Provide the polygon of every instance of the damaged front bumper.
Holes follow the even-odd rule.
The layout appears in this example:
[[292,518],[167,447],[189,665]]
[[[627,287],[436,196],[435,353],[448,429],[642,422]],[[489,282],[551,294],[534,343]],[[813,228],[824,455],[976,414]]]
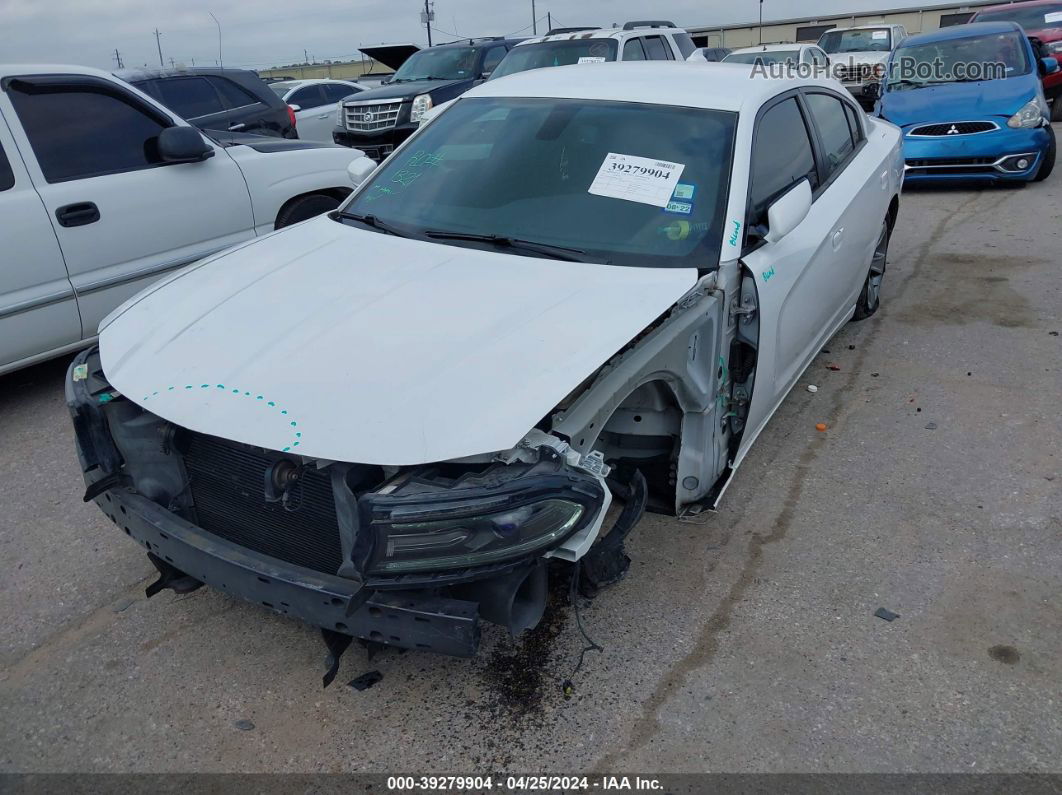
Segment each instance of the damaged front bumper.
[[148,551],[164,578],[205,584],[326,630],[387,645],[469,657],[477,651],[481,618],[518,632],[536,625],[546,605],[546,557],[580,560],[597,537],[611,498],[603,477],[609,472],[599,458],[579,456],[558,438],[536,431],[505,456],[400,469],[310,460],[195,433],[147,412],[111,389],[100,368],[97,350],[83,352],[71,365],[65,387],[87,494],[113,522]]

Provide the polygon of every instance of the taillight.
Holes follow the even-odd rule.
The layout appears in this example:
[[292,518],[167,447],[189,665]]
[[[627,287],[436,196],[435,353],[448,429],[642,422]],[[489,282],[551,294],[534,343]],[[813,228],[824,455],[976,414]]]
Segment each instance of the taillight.
[[296,126],[296,118],[294,110],[292,109],[290,105],[286,105],[286,107],[290,123],[293,128],[297,127]]

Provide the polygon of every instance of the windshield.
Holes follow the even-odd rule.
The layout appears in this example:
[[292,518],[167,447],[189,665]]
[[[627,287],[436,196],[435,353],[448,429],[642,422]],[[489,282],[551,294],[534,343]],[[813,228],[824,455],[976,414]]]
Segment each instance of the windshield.
[[584,40],[573,40],[550,41],[517,46],[510,51],[493,72],[492,79],[506,75],[538,68],[586,63],[596,63],[616,60],[617,46],[614,40]]
[[1016,6],[1005,9],[977,13],[972,21],[979,22],[1002,21],[1011,21],[1017,23],[1027,30],[1036,30],[1062,27],[1062,3],[1023,8]]
[[282,99],[291,90],[299,85],[298,81],[281,81],[268,84],[269,88]]
[[396,72],[391,82],[404,82],[427,79],[452,80],[474,78],[477,50],[471,47],[446,47],[444,48],[421,50],[410,57]]
[[794,63],[799,63],[799,50],[775,50],[773,51],[766,51],[735,53],[730,54],[723,59],[723,63],[735,63],[750,64],[759,63],[766,65],[789,62]]
[[880,29],[865,29],[825,32],[817,44],[828,53],[872,52],[888,52],[891,48],[890,30],[886,28]]
[[[712,110],[608,101],[524,98],[462,98],[425,128],[402,151],[384,163],[342,209],[344,214],[372,216],[370,225],[411,236],[440,240],[439,232],[499,237],[564,249],[564,259],[647,267],[710,267],[718,263],[737,114]],[[457,245],[493,249],[497,247],[490,241],[443,241]],[[510,253],[526,253],[512,245]]]
[[901,46],[895,53],[891,64],[888,86],[890,90],[911,89],[933,84],[998,79],[1027,74],[1031,68],[1026,56],[1026,40],[1018,32],[946,40],[913,46]]

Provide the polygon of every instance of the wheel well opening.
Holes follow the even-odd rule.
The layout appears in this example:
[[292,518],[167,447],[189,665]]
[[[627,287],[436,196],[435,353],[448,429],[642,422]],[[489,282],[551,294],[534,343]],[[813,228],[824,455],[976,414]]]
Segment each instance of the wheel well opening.
[[274,222],[277,223],[284,215],[287,210],[295,203],[304,198],[318,195],[330,197],[341,203],[344,200],[350,195],[352,189],[335,187],[337,188],[326,188],[309,191],[293,196],[283,203],[278,211]]
[[607,462],[614,468],[616,478],[625,482],[637,468],[645,476],[649,491],[649,509],[673,514],[675,495],[676,469],[682,423],[682,411],[670,386],[665,381],[650,381],[634,389],[613,412],[603,426],[595,447],[602,452]]
[[889,232],[891,233],[894,227],[898,216],[899,206],[899,197],[894,195],[888,209],[887,217],[887,221]]

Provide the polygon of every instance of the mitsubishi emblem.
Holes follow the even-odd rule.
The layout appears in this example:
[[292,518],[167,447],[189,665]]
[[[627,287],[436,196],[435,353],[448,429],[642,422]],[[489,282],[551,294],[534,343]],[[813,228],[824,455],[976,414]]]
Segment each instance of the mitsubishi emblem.
[[957,128],[953,123],[950,128],[947,132],[947,135],[958,134],[959,134],[959,132]]

